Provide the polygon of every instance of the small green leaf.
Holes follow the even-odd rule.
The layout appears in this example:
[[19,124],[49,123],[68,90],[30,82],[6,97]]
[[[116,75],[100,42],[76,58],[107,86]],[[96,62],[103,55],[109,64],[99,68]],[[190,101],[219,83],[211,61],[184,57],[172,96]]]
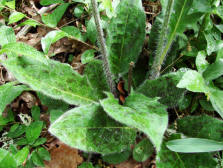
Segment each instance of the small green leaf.
[[132,152],[130,151],[132,150],[125,150],[125,151],[118,153],[111,154],[102,156],[102,160],[105,162],[106,162],[110,164],[118,164],[127,160],[128,160],[128,159],[130,156]]
[[40,136],[42,129],[43,125],[43,121],[36,121],[32,123],[26,128],[26,138],[29,144],[31,144]]
[[82,35],[80,31],[77,27],[71,26],[66,26],[60,29],[65,32],[66,32],[68,36],[72,36],[72,37],[82,41],[84,41]]
[[143,95],[138,93],[132,92],[130,96],[127,97],[124,106],[120,105],[118,102],[111,93],[107,93],[108,98],[100,101],[100,102],[107,114],[117,121],[127,125],[138,129],[146,134],[159,152],[161,144],[162,143],[163,135],[167,127],[168,121],[168,116],[166,110],[166,106],[163,105],[159,103],[157,98],[149,98]]
[[37,149],[37,152],[41,159],[49,161],[51,159],[50,154],[45,148],[41,147]]
[[39,166],[44,167],[44,163],[42,158],[38,155],[37,150],[36,150],[34,151],[33,151],[31,155],[31,159],[36,166]]
[[45,6],[57,3],[64,3],[64,1],[62,0],[41,0],[40,3],[42,6]]
[[18,25],[19,26],[29,25],[35,27],[38,25],[40,25],[37,21],[29,19],[25,21]]
[[62,4],[55,9],[51,14],[44,14],[42,15],[42,19],[43,23],[50,27],[56,27],[58,23],[61,19],[69,5],[69,3],[64,3]]
[[195,138],[186,138],[184,139],[180,139],[169,141],[168,140],[167,144],[166,144],[169,149],[176,152],[187,153],[194,153],[207,152],[211,152],[223,150],[223,142],[220,142],[212,140],[207,139]]
[[8,151],[1,148],[0,149],[0,168],[17,168],[16,160],[14,158],[11,153],[8,152]]
[[94,54],[96,51],[92,49],[88,50],[86,50],[81,56],[81,60],[82,64],[85,64],[93,60],[94,58]]
[[19,21],[25,17],[27,15],[22,14],[24,13],[18,12],[16,12],[16,11],[12,13],[9,17],[9,23],[7,24],[11,24]]
[[219,60],[212,64],[208,66],[206,70],[204,71],[203,76],[205,79],[205,80],[210,81],[216,79],[222,75],[223,75],[223,59],[219,59]]
[[24,91],[29,89],[27,86],[23,85],[19,85],[15,86],[16,83],[14,82],[10,82],[6,84],[0,86],[0,115],[2,115],[2,113],[7,105],[8,104],[9,104],[18,96]]
[[91,103],[95,103],[98,98],[93,89],[89,84],[88,80],[83,76],[72,70],[71,66],[52,60],[48,59],[48,66],[34,59],[23,57],[14,58],[8,59],[3,63],[6,68],[22,83],[28,84],[31,88],[55,99],[59,99],[71,104],[80,105],[80,104],[84,105]]
[[196,59],[196,66],[198,70],[199,73],[203,73],[207,68],[209,64],[206,60],[206,55],[205,51],[200,51],[197,56]]
[[78,18],[82,17],[81,16],[84,12],[84,7],[81,5],[77,5],[74,10],[74,16]]
[[133,152],[133,156],[134,160],[139,161],[137,162],[142,162],[148,159],[153,153],[154,149],[152,144],[148,139],[144,139],[138,143],[134,148]]
[[19,55],[20,54],[25,56],[30,57],[46,64],[47,64],[47,60],[43,53],[28,45],[24,43],[15,42],[13,43],[9,43],[3,46],[1,50],[0,49],[0,54],[4,53],[8,53],[11,52],[15,53]]
[[65,113],[59,118],[50,126],[49,131],[63,142],[68,145],[72,147],[77,148],[84,151],[91,152],[95,152],[103,154],[107,154],[120,152],[130,147],[130,146],[135,140],[135,130],[127,127],[124,127],[108,117],[101,107],[98,105],[90,104],[92,105],[82,106],[73,109]]
[[116,10],[117,16],[112,18],[110,23],[109,23],[107,36],[108,36],[107,40],[107,44],[109,55],[109,65],[113,74],[116,76],[119,74],[123,74],[127,72],[129,68],[129,64],[131,61],[136,62],[141,51],[144,41],[146,24],[145,19],[145,15],[144,11],[142,7],[141,1],[137,0],[122,0],[119,4]]
[[94,168],[93,164],[90,162],[84,162],[79,166],[77,167],[79,168]]
[[15,0],[10,0],[12,1],[7,1],[6,0],[5,5],[12,9],[15,9]]
[[204,93],[208,92],[207,88],[205,84],[205,82],[201,74],[196,71],[192,70],[190,70],[185,73],[180,81],[177,85],[178,88],[185,88],[190,91],[195,92],[204,92]]
[[6,44],[16,42],[16,38],[13,28],[6,26],[1,26],[0,29],[0,39],[1,39],[0,41],[0,45],[3,46]]
[[30,147],[26,146],[24,147],[16,153],[15,157],[16,163],[17,161],[17,166],[21,166],[24,161],[25,161],[28,156],[29,152],[29,148]]
[[38,138],[34,143],[33,145],[32,143],[32,147],[36,147],[45,143],[47,140],[46,138]]
[[41,39],[41,42],[42,48],[45,54],[47,54],[50,48],[51,44],[52,44],[64,37],[66,37],[67,34],[65,32],[58,30],[54,30],[56,31],[52,31],[48,33],[45,37]]
[[12,111],[13,110],[9,110],[7,113],[7,117],[2,117],[4,116],[0,115],[0,129],[1,131],[1,127],[6,125],[8,123],[12,121],[14,121],[14,115]]
[[33,106],[31,110],[32,118],[37,121],[38,120],[40,119],[40,108],[37,106]]
[[214,109],[211,103],[209,103],[211,102],[203,99],[202,99],[200,100],[199,101],[199,102],[203,109],[209,111],[214,111]]
[[8,137],[12,138],[16,138],[22,135],[25,131],[26,130],[26,126],[24,125],[18,124],[14,124],[10,129],[10,130],[7,135]]

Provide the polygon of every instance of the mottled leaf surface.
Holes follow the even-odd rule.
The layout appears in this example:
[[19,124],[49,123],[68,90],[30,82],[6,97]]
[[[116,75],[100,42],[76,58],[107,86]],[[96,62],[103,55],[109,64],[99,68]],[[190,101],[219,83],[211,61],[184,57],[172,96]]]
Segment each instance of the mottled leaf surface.
[[127,72],[131,61],[136,62],[141,51],[145,36],[145,15],[141,5],[138,0],[122,0],[116,10],[117,17],[113,17],[108,27],[108,36],[107,43],[109,55],[109,63],[111,70],[114,75],[122,74]]
[[177,131],[180,132],[189,137],[197,138],[201,138],[210,139],[218,141],[222,141],[223,137],[223,133],[222,135],[223,129],[223,121],[209,116],[207,115],[202,115],[200,116],[190,116],[182,118],[177,120]]
[[63,100],[68,103],[77,105],[93,103],[97,100],[97,96],[92,88],[89,84],[88,80],[83,76],[72,70],[72,69],[68,64],[64,64],[56,61],[51,60],[47,60],[48,65],[46,65],[33,59],[24,57],[16,57],[7,60],[3,63],[6,68],[22,83],[28,84],[31,88],[55,99],[59,99]]
[[0,40],[1,38],[0,42],[0,46],[1,44],[2,46],[6,44],[16,42],[16,38],[13,28],[6,26],[1,26],[0,29]]
[[134,142],[135,138],[135,130],[127,127],[124,127],[108,117],[101,107],[99,105],[95,105],[91,105],[83,106],[76,108],[69,111],[64,114],[59,118],[50,126],[49,131],[63,142],[70,146],[86,151],[91,152],[95,152],[105,154],[120,152],[130,147],[130,145]]
[[105,74],[103,69],[103,65],[101,60],[97,60],[95,59],[90,62],[85,66],[84,73],[87,77],[89,80],[91,85],[97,93],[97,96],[98,94],[100,98],[105,98],[105,94],[102,92],[107,91],[109,91],[109,88],[107,83],[106,80]]
[[137,91],[144,94],[145,95],[152,98],[156,97],[160,97],[160,99],[159,101],[163,104],[167,105],[168,107],[172,107],[177,106],[178,102],[185,92],[185,89],[181,89],[176,87],[177,83],[178,83],[185,72],[182,70],[183,71],[174,72],[164,75],[154,80],[146,80],[142,85],[137,88]]
[[111,93],[107,93],[108,97],[108,98],[105,99],[100,101],[103,107],[107,114],[116,120],[131,127],[137,128],[138,129],[146,134],[157,149],[159,151],[162,141],[163,135],[167,127],[168,121],[168,116],[166,110],[166,106],[163,105],[159,103],[157,98],[149,98],[143,95],[138,93],[132,92],[130,96],[128,96],[124,105],[123,106],[119,104],[117,99],[115,99],[113,95]]

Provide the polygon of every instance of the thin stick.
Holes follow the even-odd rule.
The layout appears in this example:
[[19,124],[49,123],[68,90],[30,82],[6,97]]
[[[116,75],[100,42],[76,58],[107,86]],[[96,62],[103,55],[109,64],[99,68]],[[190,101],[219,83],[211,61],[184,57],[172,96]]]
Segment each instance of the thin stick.
[[131,91],[132,81],[132,74],[134,66],[134,62],[130,62],[129,66],[128,77],[128,93],[129,95]]
[[93,15],[94,17],[97,30],[99,43],[100,45],[100,49],[102,54],[103,66],[107,81],[108,84],[111,92],[112,92],[115,97],[117,97],[118,96],[116,88],[116,86],[113,80],[113,76],[110,69],[108,61],[108,55],[105,42],[103,30],[101,24],[100,17],[98,9],[96,0],[91,0],[92,5],[93,9]]

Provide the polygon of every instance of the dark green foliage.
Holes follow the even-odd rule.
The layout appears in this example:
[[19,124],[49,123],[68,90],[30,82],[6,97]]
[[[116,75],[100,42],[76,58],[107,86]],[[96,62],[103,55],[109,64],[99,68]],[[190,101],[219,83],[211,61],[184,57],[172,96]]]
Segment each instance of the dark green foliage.
[[118,164],[127,160],[128,160],[129,156],[130,158],[131,153],[132,153],[130,149],[128,149],[124,151],[123,152],[111,154],[102,156],[103,161],[108,163],[111,164]]
[[209,116],[207,115],[202,115],[200,116],[191,116],[185,117],[181,119],[177,120],[177,131],[182,133],[189,137],[197,138],[201,138],[210,139],[218,141],[222,141],[223,137],[223,121]]
[[145,15],[142,7],[137,4],[136,0],[122,0],[116,10],[117,16],[113,18],[109,24],[108,29],[108,34],[107,43],[109,55],[109,64],[112,72],[116,77],[119,74],[123,74],[127,72],[131,61],[136,62],[141,51],[145,36]]
[[104,91],[109,91],[109,88],[107,84],[105,75],[103,69],[102,61],[98,60],[95,59],[88,63],[85,67],[84,72],[86,75],[92,86],[99,96],[100,98],[104,98],[105,96]]
[[142,162],[148,159],[153,153],[154,149],[152,144],[148,139],[144,139],[138,143],[134,148],[133,152],[133,156],[134,160],[139,161],[137,162]]
[[136,90],[141,93],[149,97],[155,98],[153,97],[160,97],[160,99],[159,101],[163,104],[167,105],[169,107],[174,107],[178,105],[178,102],[181,98],[184,95],[185,91],[184,89],[177,88],[176,85],[179,81],[184,73],[183,69],[182,71],[175,72],[167,74],[162,76],[157,79],[153,80],[147,80]]

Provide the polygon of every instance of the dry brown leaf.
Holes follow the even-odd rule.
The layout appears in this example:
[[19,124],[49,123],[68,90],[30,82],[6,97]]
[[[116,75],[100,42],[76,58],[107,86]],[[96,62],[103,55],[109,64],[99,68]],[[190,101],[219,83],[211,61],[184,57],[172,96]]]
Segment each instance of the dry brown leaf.
[[70,147],[66,145],[61,142],[57,142],[55,146],[57,146],[49,151],[51,155],[51,160],[49,161],[45,161],[45,168],[77,168],[77,166],[83,162],[83,158],[78,154],[78,150]]

